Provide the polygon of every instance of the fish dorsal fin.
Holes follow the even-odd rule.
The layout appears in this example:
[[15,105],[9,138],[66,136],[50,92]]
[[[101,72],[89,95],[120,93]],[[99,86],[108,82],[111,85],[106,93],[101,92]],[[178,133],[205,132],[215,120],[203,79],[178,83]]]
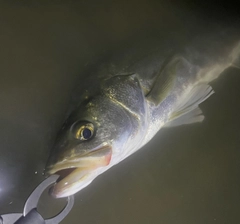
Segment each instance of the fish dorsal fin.
[[176,106],[174,111],[170,114],[169,119],[165,126],[166,127],[179,126],[179,125],[195,123],[195,122],[199,122],[203,121],[204,117],[200,108],[198,107],[200,103],[201,103],[206,100],[209,96],[213,94],[214,92],[211,87],[211,86],[205,83],[201,83],[201,84],[196,85],[187,91],[186,91],[184,95],[180,97],[179,102]]

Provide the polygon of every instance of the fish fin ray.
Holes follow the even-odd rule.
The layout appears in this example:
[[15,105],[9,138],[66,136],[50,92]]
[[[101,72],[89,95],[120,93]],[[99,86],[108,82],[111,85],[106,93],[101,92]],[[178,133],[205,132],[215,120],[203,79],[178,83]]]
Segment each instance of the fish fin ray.
[[214,93],[214,92],[211,86],[207,84],[203,83],[202,83],[195,86],[185,93],[183,97],[182,96],[180,100],[174,111],[170,114],[169,119],[165,126],[176,126],[184,124],[188,124],[197,122],[201,122],[204,118],[200,109],[198,105],[204,101]]
[[211,86],[207,84],[203,83],[202,83],[195,86],[185,93],[181,98],[173,113],[171,114],[170,119],[170,120],[176,117],[180,116],[193,110],[198,107],[198,105],[204,101],[214,93],[214,92]]
[[164,67],[159,72],[154,83],[153,84],[151,89],[147,95],[146,96],[147,100],[153,102],[156,106],[160,104],[172,91],[175,85],[177,77],[178,67],[181,66],[186,66],[186,60],[182,57],[178,55],[176,55],[166,63]]
[[193,110],[178,117],[165,124],[164,127],[173,127],[183,125],[195,123],[202,122],[204,119],[204,115],[202,113],[201,109],[198,107]]

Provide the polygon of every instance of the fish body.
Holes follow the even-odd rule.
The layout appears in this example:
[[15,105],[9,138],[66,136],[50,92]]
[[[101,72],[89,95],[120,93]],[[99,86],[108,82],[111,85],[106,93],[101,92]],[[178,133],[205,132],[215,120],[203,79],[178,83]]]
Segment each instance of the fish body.
[[201,122],[204,118],[201,110],[198,105],[208,98],[214,92],[208,83],[215,79],[227,68],[232,65],[239,59],[240,46],[237,42],[229,51],[225,52],[224,57],[216,57],[215,60],[196,59],[186,51],[181,54],[172,54],[163,60],[159,60],[158,65],[151,74],[146,74],[147,71],[143,70],[138,71],[135,65],[131,66],[123,72],[119,72],[103,80],[98,93],[83,101],[79,106],[69,117],[64,124],[49,160],[48,166],[49,174],[56,173],[60,175],[60,179],[51,190],[51,194],[56,197],[65,197],[74,194],[91,183],[96,177],[118,163],[138,150],[153,138],[161,128]]

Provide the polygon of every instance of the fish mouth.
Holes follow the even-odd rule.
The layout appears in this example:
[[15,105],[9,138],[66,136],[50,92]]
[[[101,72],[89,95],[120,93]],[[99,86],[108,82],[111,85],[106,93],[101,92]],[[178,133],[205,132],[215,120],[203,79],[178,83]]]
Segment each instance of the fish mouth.
[[112,154],[112,150],[111,146],[107,145],[103,145],[94,150],[89,153],[76,157],[61,161],[55,164],[49,168],[48,172],[50,175],[55,174],[59,175],[59,177],[55,184],[50,188],[49,192],[53,197],[57,198],[66,197],[74,194],[78,191],[85,187],[97,176],[95,171],[99,168],[108,166],[111,160]]

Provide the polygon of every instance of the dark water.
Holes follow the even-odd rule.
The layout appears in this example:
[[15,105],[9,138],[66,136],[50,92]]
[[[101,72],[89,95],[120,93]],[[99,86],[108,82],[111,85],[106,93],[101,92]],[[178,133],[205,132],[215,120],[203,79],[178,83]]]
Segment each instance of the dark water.
[[[124,3],[120,1],[106,1],[102,3],[95,1],[40,1],[14,3],[9,1],[0,1],[0,130],[0,213],[20,212],[27,197],[39,182],[44,179],[43,173],[45,164],[57,133],[74,100],[78,98],[76,93],[95,85],[96,80],[85,76],[86,67],[112,54],[131,40],[130,44],[147,35],[179,39],[178,44],[186,43],[191,37],[211,28],[210,24],[238,25],[240,20],[234,5],[228,4],[219,6],[198,2],[179,2],[170,4],[162,1],[136,1],[130,0]],[[240,180],[239,176],[240,164],[239,160],[240,126],[239,112],[240,108],[239,91],[240,71],[231,67],[213,85],[216,93],[200,106],[206,117],[204,123],[160,131],[154,139],[138,152],[99,177],[89,186],[76,195],[75,205],[69,216],[61,223],[119,223],[210,224],[214,223],[223,224],[240,223],[239,211],[240,203]],[[39,210],[46,216],[52,216],[65,202],[47,198],[46,194],[39,204]]]

